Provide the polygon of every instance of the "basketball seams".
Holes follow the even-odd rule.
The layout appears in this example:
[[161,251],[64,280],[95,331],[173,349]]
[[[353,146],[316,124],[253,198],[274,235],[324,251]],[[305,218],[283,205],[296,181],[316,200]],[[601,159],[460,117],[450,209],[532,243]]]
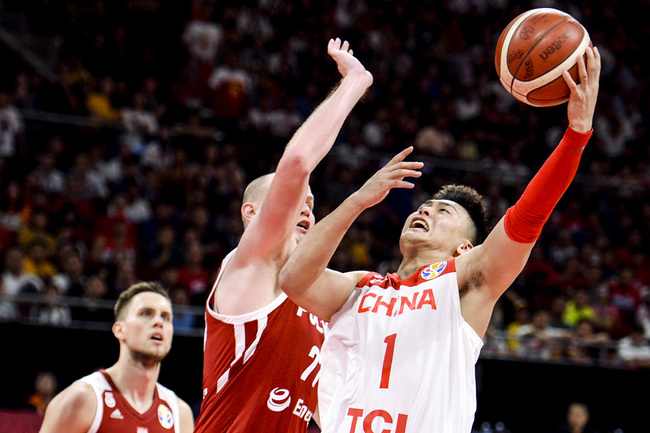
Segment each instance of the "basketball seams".
[[[516,21],[512,25],[504,38],[500,54],[500,68],[501,74],[500,79],[505,87],[512,93],[513,86],[515,77],[511,73],[507,65],[508,51],[509,46],[516,31],[520,26],[522,22],[535,12],[535,10],[530,10],[530,11],[522,13]],[[507,84],[509,80],[510,84]]]
[[[517,99],[532,106],[549,106],[564,102],[568,99],[568,94],[560,96],[548,94],[548,99],[544,98],[544,89],[552,86],[559,90],[558,80],[563,80],[562,75],[563,70],[570,70],[575,79],[575,66],[578,55],[584,55],[585,50],[591,43],[588,32],[581,23],[565,12],[551,8],[537,8],[523,13],[509,24],[509,28],[504,30],[503,39],[497,48],[499,70],[497,70],[501,84]],[[568,25],[571,30],[577,32],[582,31],[581,39],[577,44],[560,63],[530,80],[517,79],[517,75],[525,65],[526,60],[530,60],[536,48],[554,31],[558,32],[562,25]],[[537,15],[542,15],[548,13],[554,14],[559,21],[554,23],[539,36],[530,41],[533,45],[526,49],[525,53],[516,65],[516,69],[513,74],[508,67],[508,54],[515,35],[522,31],[524,22]],[[553,89],[550,93],[558,93]]]
[[[583,36],[580,42],[572,52],[565,59],[554,68],[534,79],[529,81],[519,81],[522,89],[536,89],[552,82],[558,78],[561,78],[561,73],[562,71],[571,69],[576,62],[578,57],[583,55],[590,42],[590,38],[583,26]],[[553,76],[551,79],[548,79],[548,75],[556,71],[561,71],[557,77]]]
[[[524,64],[526,59],[530,58],[531,54],[538,45],[542,42],[545,37],[560,25],[568,21],[571,17],[566,17],[563,20],[557,23],[546,31],[545,33],[540,36],[537,40],[530,48],[519,64],[514,74],[513,73],[514,78],[520,82],[526,82],[531,81],[536,79],[526,80],[517,78],[519,71]],[[543,73],[542,76],[554,70],[555,68],[550,69],[550,70]]]

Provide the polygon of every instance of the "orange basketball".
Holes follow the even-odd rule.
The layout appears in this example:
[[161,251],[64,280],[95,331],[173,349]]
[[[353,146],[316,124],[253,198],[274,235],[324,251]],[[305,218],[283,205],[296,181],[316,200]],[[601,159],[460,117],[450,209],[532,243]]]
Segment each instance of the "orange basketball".
[[543,107],[558,105],[568,101],[570,91],[561,75],[563,71],[568,70],[575,81],[579,82],[576,59],[585,53],[586,48],[591,45],[589,34],[581,24],[567,13],[551,8],[537,8],[523,13],[511,21],[501,34],[496,46],[495,61],[496,70],[502,84],[517,99],[532,106]]

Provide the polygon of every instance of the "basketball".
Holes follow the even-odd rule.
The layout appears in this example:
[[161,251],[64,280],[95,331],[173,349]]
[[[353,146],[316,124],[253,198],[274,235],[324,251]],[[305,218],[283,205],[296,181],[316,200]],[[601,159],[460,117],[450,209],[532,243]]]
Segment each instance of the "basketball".
[[502,85],[518,100],[535,107],[546,107],[558,105],[568,101],[570,92],[562,76],[562,71],[569,70],[574,82],[579,83],[577,63],[578,56],[583,56],[587,47],[591,45],[589,34],[585,28],[570,15],[560,10],[549,8],[540,8],[527,11],[514,18],[502,32],[497,43],[495,55],[495,66]]

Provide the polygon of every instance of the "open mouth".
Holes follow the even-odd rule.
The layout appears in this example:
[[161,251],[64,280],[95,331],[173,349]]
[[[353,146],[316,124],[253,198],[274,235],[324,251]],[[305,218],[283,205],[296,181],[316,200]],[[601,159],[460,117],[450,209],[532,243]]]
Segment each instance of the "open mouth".
[[301,221],[301,222],[297,224],[297,226],[305,231],[308,231],[310,227],[310,223],[307,221]]
[[162,342],[163,340],[162,334],[157,333],[152,335],[151,340],[156,341]]
[[429,231],[429,227],[428,223],[424,220],[423,219],[415,218],[412,222],[410,226],[410,228],[418,229],[421,230],[425,231]]

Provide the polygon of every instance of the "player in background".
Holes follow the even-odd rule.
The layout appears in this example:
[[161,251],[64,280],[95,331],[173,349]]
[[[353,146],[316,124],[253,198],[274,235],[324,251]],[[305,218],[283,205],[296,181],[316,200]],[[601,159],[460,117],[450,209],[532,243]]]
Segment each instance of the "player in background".
[[278,285],[279,272],[298,242],[314,224],[313,200],[308,183],[311,172],[331,148],[347,116],[372,83],[373,77],[353,55],[348,43],[338,39],[329,41],[328,54],[334,59],[343,78],[336,89],[316,109],[293,136],[286,147],[275,172],[252,181],[245,190],[241,210],[244,232],[236,249],[229,253],[223,261],[206,304],[206,323],[204,347],[203,400],[195,431],[199,433],[279,432],[284,433],[305,432],[316,408],[320,350],[326,324],[290,301]]
[[370,272],[339,273],[325,268],[350,225],[366,209],[380,202],[391,188],[403,186],[403,176],[410,176],[401,163],[410,149],[397,156],[304,237],[281,272],[280,284],[294,302],[322,318],[331,320],[329,332],[322,349],[319,404],[322,432],[356,433],[368,430],[398,433],[434,432],[439,433],[470,433],[476,408],[475,366],[495,303],[522,270],[545,222],[575,175],[581,155],[592,133],[592,123],[599,86],[600,56],[597,49],[587,48],[585,62],[581,56],[578,61],[580,84],[576,84],[566,71],[563,76],[571,91],[567,109],[569,126],[560,143],[530,183],[521,197],[484,240],[484,213],[479,195],[473,189],[460,186],[445,186],[407,218],[400,237],[402,260],[396,273],[383,276]]
[[171,301],[164,289],[156,283],[142,282],[132,286],[121,294],[114,307],[115,321],[112,330],[120,345],[119,360],[109,368],[97,371],[76,381],[56,396],[47,407],[40,433],[106,433],[146,431],[150,433],[192,433],[194,425],[193,415],[190,407],[170,390],[157,383],[161,362],[170,351],[173,334]]

